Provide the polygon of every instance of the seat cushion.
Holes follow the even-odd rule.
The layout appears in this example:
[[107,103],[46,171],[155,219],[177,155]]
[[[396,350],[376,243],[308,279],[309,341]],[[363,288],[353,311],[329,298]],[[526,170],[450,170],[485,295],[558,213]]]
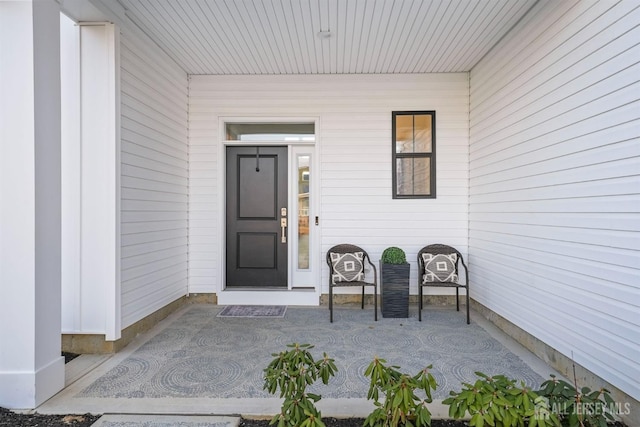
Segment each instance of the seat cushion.
[[424,263],[423,284],[434,282],[451,283],[458,283],[458,276],[456,273],[456,265],[458,257],[456,253],[450,254],[437,254],[423,253],[422,256]]
[[333,273],[331,279],[332,284],[335,284],[339,282],[344,282],[363,281],[364,279],[363,252],[343,253],[338,253],[330,252],[330,258],[333,269]]

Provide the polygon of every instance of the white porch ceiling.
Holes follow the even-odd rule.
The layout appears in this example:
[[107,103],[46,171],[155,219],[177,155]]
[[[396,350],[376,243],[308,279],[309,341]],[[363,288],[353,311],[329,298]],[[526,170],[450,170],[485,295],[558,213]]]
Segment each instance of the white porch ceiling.
[[[538,0],[117,0],[126,10],[126,15],[149,36],[189,74],[236,75],[260,74],[403,73],[468,72],[524,15]],[[319,32],[328,33],[326,38],[319,36]]]

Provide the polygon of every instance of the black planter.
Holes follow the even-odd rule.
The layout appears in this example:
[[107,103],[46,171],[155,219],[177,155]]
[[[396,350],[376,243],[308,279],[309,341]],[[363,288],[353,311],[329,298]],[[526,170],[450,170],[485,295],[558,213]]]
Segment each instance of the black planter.
[[381,288],[380,292],[381,296],[381,300],[382,316],[389,318],[405,318],[409,317],[408,313],[409,301],[409,286],[410,264],[384,264],[380,261]]

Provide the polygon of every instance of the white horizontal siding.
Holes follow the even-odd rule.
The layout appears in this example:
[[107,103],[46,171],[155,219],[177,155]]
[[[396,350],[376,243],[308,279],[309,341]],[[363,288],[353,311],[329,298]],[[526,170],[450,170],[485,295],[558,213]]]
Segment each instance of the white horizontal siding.
[[543,1],[513,30],[517,37],[507,37],[471,71],[470,176],[470,219],[469,242],[473,297],[483,304],[637,399],[640,395],[640,147],[639,135],[640,123],[640,6],[637,2]]
[[[190,176],[190,292],[216,292],[221,289],[219,227],[223,213],[219,204],[219,192],[224,190],[224,182],[218,182],[219,117],[316,117],[320,119],[320,131],[317,145],[320,158],[320,213],[321,231],[320,246],[322,254],[334,244],[349,242],[362,246],[376,263],[384,248],[391,245],[403,247],[412,266],[412,287],[415,287],[416,253],[426,244],[440,242],[456,246],[463,254],[467,254],[468,199],[468,74],[432,74],[419,75],[242,76],[191,76],[189,102]],[[436,110],[437,168],[437,199],[393,200],[391,169],[391,112],[403,110]],[[322,292],[326,293],[327,271],[322,260]]]
[[122,296],[122,328],[127,327],[187,293],[188,283],[188,183],[187,114],[188,81],[186,74],[154,46],[147,44],[135,36],[124,33],[121,38],[121,270]]

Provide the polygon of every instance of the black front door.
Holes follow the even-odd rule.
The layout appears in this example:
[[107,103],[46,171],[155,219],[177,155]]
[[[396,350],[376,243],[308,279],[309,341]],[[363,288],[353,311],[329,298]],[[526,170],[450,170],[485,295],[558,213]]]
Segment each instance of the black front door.
[[287,287],[287,241],[286,228],[282,221],[287,221],[288,186],[287,181],[287,147],[248,146],[238,147],[234,146],[226,148],[226,284],[228,288],[245,287],[263,287],[268,288]]

